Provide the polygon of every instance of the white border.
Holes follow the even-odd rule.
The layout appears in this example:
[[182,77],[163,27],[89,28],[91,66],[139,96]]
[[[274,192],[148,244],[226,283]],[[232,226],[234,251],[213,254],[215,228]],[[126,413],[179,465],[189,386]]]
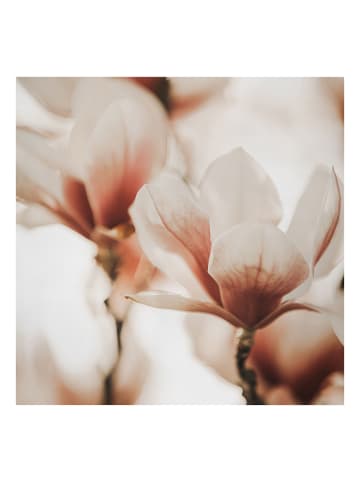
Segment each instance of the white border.
[[[1,402],[2,406],[1,439],[4,444],[0,479],[8,481],[106,481],[110,480],[139,481],[196,481],[265,480],[269,481],[357,480],[356,468],[351,465],[356,451],[352,436],[360,405],[358,369],[359,319],[356,302],[359,297],[357,273],[358,260],[359,178],[359,76],[354,67],[358,61],[355,33],[357,14],[344,7],[345,2],[226,1],[218,2],[128,2],[72,2],[65,0],[61,2],[12,2],[3,18],[2,45],[6,57],[2,59],[1,100],[1,165],[6,174],[1,176],[2,267],[1,272],[2,314],[1,327]],[[345,76],[346,121],[345,180],[346,233],[346,407],[15,407],[15,333],[14,218],[15,76],[24,75],[138,75],[331,76]]]

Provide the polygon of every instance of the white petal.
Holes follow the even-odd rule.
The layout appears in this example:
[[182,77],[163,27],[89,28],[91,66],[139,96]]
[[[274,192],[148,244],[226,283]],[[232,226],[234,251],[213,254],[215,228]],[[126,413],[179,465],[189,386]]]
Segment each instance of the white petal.
[[157,179],[140,190],[130,211],[140,244],[144,252],[152,263],[171,278],[176,280],[192,293],[203,298],[205,292],[218,299],[218,291],[215,283],[206,271],[210,248],[210,238],[208,221],[205,215],[196,203],[187,185],[176,175],[168,173],[162,173]]
[[76,78],[66,77],[24,77],[17,80],[42,104],[55,113],[61,115],[66,116],[70,114],[71,110],[71,99],[77,80]]
[[212,239],[215,239],[218,235],[236,225],[245,222],[265,222],[277,224],[281,220],[282,210],[278,193],[272,181],[259,164],[242,148],[238,148],[219,158],[210,165],[200,185],[201,201],[210,219]]
[[[104,297],[109,295],[101,289],[96,292],[104,296],[93,299],[93,306],[89,305],[87,295],[88,279],[95,267],[94,257],[96,249],[94,244],[62,226],[47,226],[28,231],[18,226],[17,237],[17,332],[31,343],[36,343],[40,339],[45,340],[53,358],[59,377],[58,381],[86,400],[87,395],[94,402],[99,403],[102,399],[104,377],[112,367],[115,361],[117,351],[114,320],[108,313],[104,304]],[[35,350],[30,356],[36,357],[39,353]]]
[[321,275],[327,274],[339,259],[339,255],[342,250],[343,229],[342,226],[343,210],[342,203],[342,187],[341,182],[337,177],[335,173],[325,166],[318,166],[311,178],[305,191],[299,201],[294,215],[287,232],[288,236],[298,247],[309,264],[314,267],[323,259],[324,260],[319,267]]
[[243,326],[241,321],[238,318],[219,306],[213,303],[195,299],[184,297],[180,295],[158,291],[147,291],[129,295],[126,297],[133,301],[157,308],[188,312],[206,313],[217,316],[227,321],[237,327]]

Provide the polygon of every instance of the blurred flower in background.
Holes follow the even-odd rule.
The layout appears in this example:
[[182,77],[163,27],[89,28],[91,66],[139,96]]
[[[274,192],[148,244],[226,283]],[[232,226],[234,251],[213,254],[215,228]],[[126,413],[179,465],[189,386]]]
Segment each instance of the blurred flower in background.
[[[318,164],[333,166],[339,177],[343,178],[343,79],[295,79],[145,78],[124,79],[22,78],[17,81],[17,191],[19,202],[18,222],[31,230],[19,227],[17,237],[17,403],[104,403],[106,381],[111,374],[113,386],[113,403],[244,403],[235,364],[234,327],[211,315],[191,315],[126,304],[122,294],[137,291],[145,280],[150,289],[182,292],[180,287],[153,269],[139,247],[127,211],[140,187],[165,167],[166,172],[177,172],[196,187],[213,159],[241,146],[252,154],[273,180],[278,189],[283,208],[283,216],[279,227],[286,231],[310,176]],[[344,269],[341,264],[329,275],[322,275],[298,301],[326,307],[332,315],[306,312],[289,313],[257,333],[250,360],[258,375],[259,388],[267,403],[342,403],[343,348],[341,343],[343,326],[343,291],[340,287]],[[94,260],[102,247],[108,255],[109,247],[119,261],[113,286]],[[124,318],[119,359],[117,353],[115,317]],[[99,264],[106,269],[106,255]]]

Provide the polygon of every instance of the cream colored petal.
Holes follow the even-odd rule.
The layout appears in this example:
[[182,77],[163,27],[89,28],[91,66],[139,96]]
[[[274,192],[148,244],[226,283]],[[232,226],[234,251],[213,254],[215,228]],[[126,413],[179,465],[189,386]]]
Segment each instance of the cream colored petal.
[[152,263],[171,278],[176,280],[192,293],[203,297],[205,291],[215,299],[219,299],[218,289],[214,281],[207,273],[207,265],[210,249],[210,239],[208,222],[206,217],[196,203],[189,188],[176,174],[162,173],[156,180],[140,190],[130,211],[140,244],[144,252]]
[[[55,382],[60,391],[65,386],[79,397],[83,403],[101,403],[103,398],[104,378],[116,361],[117,351],[114,320],[107,311],[104,302],[109,293],[104,291],[102,285],[95,290],[96,297],[92,296],[92,306],[88,302],[87,292],[89,277],[96,268],[94,258],[96,251],[94,244],[63,226],[44,226],[34,230],[29,231],[18,226],[17,235],[17,331],[29,343],[24,347],[25,355],[34,347],[29,364],[40,355],[35,346],[40,338],[44,339],[50,351],[56,368],[57,378]],[[46,373],[46,367],[38,365],[37,370]],[[40,392],[37,403],[44,402]],[[63,403],[62,399],[55,398],[55,402]],[[37,387],[31,387],[35,392]]]
[[31,133],[21,129],[17,129],[16,136],[17,143],[16,148],[17,190],[18,196],[27,200],[36,202],[40,199],[44,200],[48,205],[55,206],[58,202],[62,202],[62,178],[61,174],[54,166],[58,159],[58,153],[48,146],[46,140],[37,134]]
[[201,201],[210,219],[212,239],[237,224],[245,222],[265,222],[277,224],[281,220],[282,210],[278,193],[272,181],[259,164],[242,148],[238,148],[219,158],[209,166],[200,185]]
[[307,187],[299,201],[287,233],[289,238],[295,243],[311,266],[315,267],[319,263],[319,273],[323,275],[330,271],[341,255],[343,239],[343,215],[342,184],[334,172],[325,166],[318,166],[311,177]]
[[180,295],[158,291],[152,291],[146,292],[147,291],[127,296],[127,298],[135,302],[158,308],[165,309],[188,312],[205,313],[217,316],[227,321],[237,327],[243,326],[242,322],[235,316],[218,305],[212,303],[185,297]]
[[209,272],[217,282],[219,286],[224,307],[238,317],[250,328],[255,326],[264,318],[277,308],[283,296],[292,290],[306,279],[309,273],[308,266],[301,254],[279,229],[269,224],[242,223],[236,226],[221,235],[214,241],[209,262]]
[[18,79],[21,84],[42,104],[50,110],[58,115],[67,116],[71,113],[71,98],[78,79],[70,77],[23,77]]

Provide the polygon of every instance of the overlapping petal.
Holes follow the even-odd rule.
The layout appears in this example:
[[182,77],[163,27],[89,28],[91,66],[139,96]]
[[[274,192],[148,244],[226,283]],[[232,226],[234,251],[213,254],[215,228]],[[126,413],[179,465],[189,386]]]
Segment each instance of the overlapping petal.
[[[136,227],[138,239],[143,250],[152,263],[169,276],[179,282],[190,291],[194,290],[199,295],[204,295],[204,291],[218,301],[219,297],[217,286],[207,271],[207,266],[210,249],[210,237],[208,221],[205,215],[195,201],[189,188],[178,176],[170,173],[162,173],[155,181],[143,187],[139,192],[130,210],[131,217]],[[199,283],[202,288],[199,292]]]
[[212,163],[205,174],[200,186],[201,202],[209,216],[210,220],[212,239],[237,224],[245,222],[260,222],[277,224],[281,220],[282,210],[278,193],[272,181],[259,164],[242,148],[238,148],[220,157]]
[[234,227],[218,237],[213,243],[209,263],[209,272],[217,282],[220,288],[223,306],[239,318],[246,321],[249,327],[254,326],[278,307],[282,297],[300,284],[307,278],[309,271],[308,266],[301,254],[279,229],[269,224],[243,223]]
[[342,251],[343,237],[343,188],[342,183],[334,171],[324,166],[319,166],[314,172],[310,179],[308,185],[299,201],[287,232],[288,237],[293,241],[300,250],[304,257],[313,268],[318,267],[318,274],[325,275],[333,268],[335,262],[339,260],[339,256]]
[[70,114],[71,108],[71,99],[73,91],[78,80],[76,78],[68,77],[23,77],[18,79],[19,81],[37,100],[51,111],[59,115],[66,116]]
[[159,291],[149,291],[147,292],[142,292],[132,295],[128,295],[127,298],[133,301],[157,308],[188,312],[205,313],[217,316],[227,321],[236,327],[246,326],[236,316],[214,303],[194,299],[171,293]]

